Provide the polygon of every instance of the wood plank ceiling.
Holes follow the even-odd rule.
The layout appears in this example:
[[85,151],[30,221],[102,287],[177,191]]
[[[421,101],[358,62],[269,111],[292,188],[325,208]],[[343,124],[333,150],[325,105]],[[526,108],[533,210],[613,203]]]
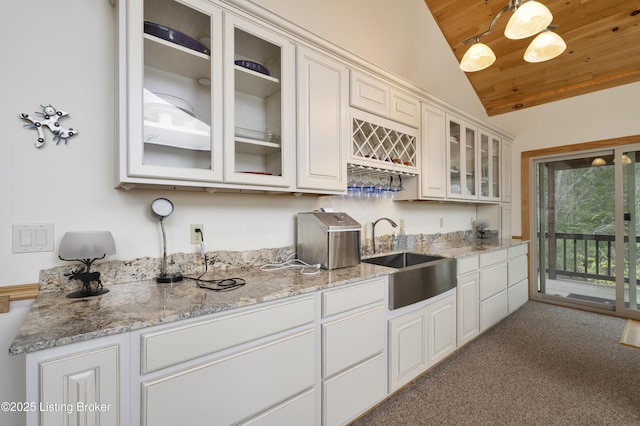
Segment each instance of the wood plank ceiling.
[[[507,11],[498,19],[492,32],[480,39],[493,50],[497,58],[495,63],[487,69],[473,73],[467,73],[467,77],[487,112],[491,116],[584,94],[633,82],[640,81],[640,0],[538,0],[549,8],[554,18],[552,23],[559,26],[555,31],[566,41],[567,48],[559,57],[543,63],[526,63],[522,57],[532,38],[521,40],[509,40],[504,35],[504,29],[512,13]],[[493,17],[508,4],[509,0],[424,0],[459,62],[471,44],[463,45],[463,41],[487,30]]]

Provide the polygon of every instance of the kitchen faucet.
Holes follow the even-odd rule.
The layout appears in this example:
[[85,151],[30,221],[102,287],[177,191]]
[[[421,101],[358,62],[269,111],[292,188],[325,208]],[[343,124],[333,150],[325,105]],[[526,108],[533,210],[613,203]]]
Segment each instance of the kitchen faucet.
[[392,220],[388,218],[384,217],[381,218],[376,220],[372,223],[372,253],[376,253],[375,244],[375,228],[376,224],[382,220],[386,220],[387,221],[395,228],[397,227],[397,224]]

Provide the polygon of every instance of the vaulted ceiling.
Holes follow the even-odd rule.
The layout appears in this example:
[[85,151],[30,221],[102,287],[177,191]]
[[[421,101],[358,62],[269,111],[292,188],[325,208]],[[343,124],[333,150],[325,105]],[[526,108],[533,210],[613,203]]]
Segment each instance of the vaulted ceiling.
[[[554,18],[552,24],[559,25],[555,31],[566,41],[567,48],[559,57],[543,63],[527,63],[522,57],[532,38],[521,40],[509,40],[504,35],[504,29],[512,12],[505,12],[497,21],[492,32],[480,39],[495,52],[497,59],[494,64],[486,69],[466,75],[490,117],[495,115],[588,93],[633,82],[640,81],[640,0],[538,0],[549,8]],[[424,0],[459,62],[471,44],[463,45],[463,41],[487,30],[494,16],[508,4],[508,0]]]

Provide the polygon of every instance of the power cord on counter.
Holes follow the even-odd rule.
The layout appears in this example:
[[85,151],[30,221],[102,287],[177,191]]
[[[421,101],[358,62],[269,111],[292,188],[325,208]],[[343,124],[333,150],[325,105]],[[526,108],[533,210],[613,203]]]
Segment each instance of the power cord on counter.
[[277,271],[285,269],[299,269],[302,275],[315,275],[320,272],[321,264],[309,264],[301,260],[293,258],[297,253],[293,253],[289,255],[285,261],[281,263],[274,263],[262,265],[260,268],[263,271],[271,272],[272,271]]
[[200,228],[196,228],[193,232],[199,233],[201,238],[201,252],[205,266],[204,272],[196,278],[190,277],[184,277],[187,279],[195,280],[199,288],[220,292],[233,290],[245,285],[246,281],[242,278],[235,277],[233,278],[216,279],[210,280],[203,280],[202,278],[208,271],[208,259],[207,259],[203,233]]

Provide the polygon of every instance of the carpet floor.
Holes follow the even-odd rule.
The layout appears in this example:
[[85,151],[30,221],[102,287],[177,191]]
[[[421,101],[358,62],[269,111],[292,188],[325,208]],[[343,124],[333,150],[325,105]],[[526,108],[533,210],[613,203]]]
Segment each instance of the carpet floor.
[[353,425],[568,425],[640,425],[640,349],[618,344],[625,324],[624,319],[530,301],[517,311],[367,414],[355,421]]

